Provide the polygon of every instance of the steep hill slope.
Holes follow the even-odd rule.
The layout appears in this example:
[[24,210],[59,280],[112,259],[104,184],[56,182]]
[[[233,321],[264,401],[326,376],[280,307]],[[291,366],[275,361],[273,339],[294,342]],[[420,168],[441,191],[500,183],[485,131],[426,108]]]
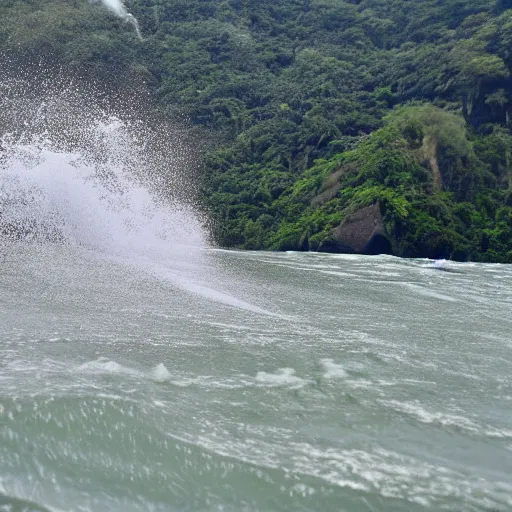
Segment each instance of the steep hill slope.
[[98,5],[78,0],[8,0],[0,5],[0,47],[4,53],[27,59],[39,56],[91,75],[147,83],[159,108],[169,116],[184,118],[211,131],[217,147],[205,157],[203,180],[204,204],[212,219],[212,238],[221,245],[254,249],[345,250],[339,238],[343,226],[357,210],[376,203],[382,216],[381,230],[389,241],[388,249],[397,255],[466,258],[490,261],[512,261],[511,136],[512,2],[508,0],[359,0],[259,0],[132,0],[125,3],[140,22],[145,41],[140,43],[131,27]]

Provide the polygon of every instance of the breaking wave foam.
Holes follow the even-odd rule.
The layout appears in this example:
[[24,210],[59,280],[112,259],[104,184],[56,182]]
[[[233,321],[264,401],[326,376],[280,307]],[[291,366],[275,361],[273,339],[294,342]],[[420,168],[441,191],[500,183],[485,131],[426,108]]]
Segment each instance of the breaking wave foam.
[[153,128],[151,123],[125,115],[121,116],[94,103],[94,99],[76,92],[43,91],[42,97],[30,96],[24,101],[25,90],[16,91],[18,81],[14,80],[15,85],[0,83],[0,88],[9,91],[9,100],[0,101],[0,125],[13,127],[0,140],[0,238],[33,243],[61,243],[85,249],[120,263],[134,266],[193,294],[218,303],[263,314],[273,315],[224,291],[222,283],[208,253],[204,221],[196,206],[196,149],[187,139],[186,131],[180,127]]
[[258,372],[256,376],[256,381],[261,384],[278,387],[281,386],[302,387],[310,382],[295,375],[295,370],[292,368],[279,368],[276,373],[269,373],[262,371]]

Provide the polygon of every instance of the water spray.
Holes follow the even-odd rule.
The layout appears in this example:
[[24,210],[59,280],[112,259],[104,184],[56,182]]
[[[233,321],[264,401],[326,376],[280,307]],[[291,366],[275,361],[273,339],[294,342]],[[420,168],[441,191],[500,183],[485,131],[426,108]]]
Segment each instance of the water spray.
[[117,16],[133,26],[136,32],[138,37],[141,41],[143,40],[142,36],[137,19],[130,13],[128,11],[121,0],[99,0],[105,7]]

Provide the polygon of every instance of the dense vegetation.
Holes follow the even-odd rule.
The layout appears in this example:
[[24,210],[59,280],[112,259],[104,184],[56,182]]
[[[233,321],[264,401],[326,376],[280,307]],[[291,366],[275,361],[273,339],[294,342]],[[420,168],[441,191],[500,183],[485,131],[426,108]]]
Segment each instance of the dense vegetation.
[[139,20],[145,40],[140,43],[131,27],[98,5],[82,0],[4,0],[0,6],[0,47],[4,53],[24,59],[43,55],[62,65],[96,75],[143,81],[149,84],[156,101],[169,116],[183,116],[215,133],[216,146],[205,156],[203,176],[204,201],[212,219],[212,236],[220,245],[253,249],[321,249],[330,238],[332,229],[357,208],[379,202],[396,255],[512,262],[512,0],[177,0],[132,0],[125,3]]

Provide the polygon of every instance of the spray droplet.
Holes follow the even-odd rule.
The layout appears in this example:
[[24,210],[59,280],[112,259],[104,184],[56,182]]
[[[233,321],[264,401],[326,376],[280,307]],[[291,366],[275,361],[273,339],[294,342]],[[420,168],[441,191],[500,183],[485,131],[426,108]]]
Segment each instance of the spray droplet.
[[152,377],[155,382],[159,383],[163,383],[167,382],[171,379],[171,375],[163,363],[159,364],[153,368],[152,373]]

